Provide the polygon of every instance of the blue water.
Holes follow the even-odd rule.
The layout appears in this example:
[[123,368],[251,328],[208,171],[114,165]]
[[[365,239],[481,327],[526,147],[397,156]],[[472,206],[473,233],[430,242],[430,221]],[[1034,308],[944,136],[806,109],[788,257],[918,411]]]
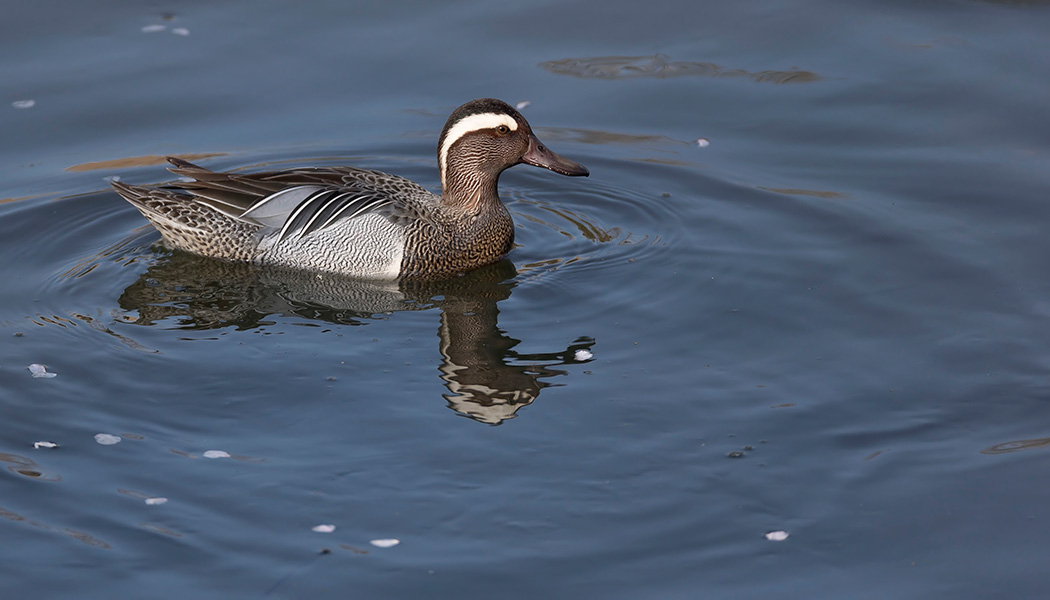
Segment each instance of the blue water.
[[[398,3],[106,3],[6,6],[0,44],[0,252],[0,585],[4,597],[293,598],[1035,598],[1045,593],[1042,562],[1050,489],[1043,477],[1050,449],[1050,289],[1048,80],[1050,8],[1043,2],[771,2],[723,3],[660,2]],[[506,262],[445,283],[383,286],[232,265],[164,250],[139,213],[108,188],[109,177],[136,184],[172,181],[160,157],[179,154],[213,169],[259,170],[304,165],[351,164],[398,173],[437,191],[435,141],[452,108],[485,95],[518,103],[545,143],[591,169],[591,178],[566,178],[520,165],[502,175],[500,192],[515,218],[518,245]],[[30,364],[46,365],[53,378],[31,376]]]

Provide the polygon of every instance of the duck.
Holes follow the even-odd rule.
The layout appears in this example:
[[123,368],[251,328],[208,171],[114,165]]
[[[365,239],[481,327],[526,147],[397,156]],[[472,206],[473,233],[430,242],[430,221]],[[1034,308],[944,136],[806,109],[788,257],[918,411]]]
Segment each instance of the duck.
[[512,249],[514,237],[513,221],[497,190],[500,173],[520,163],[542,168],[567,176],[589,176],[589,169],[548,149],[517,109],[498,99],[485,98],[468,102],[452,111],[438,139],[437,155],[441,184],[440,196],[401,176],[355,167],[315,167],[253,173],[215,172],[176,157],[168,157],[169,170],[183,180],[159,187],[112,182],[113,189],[136,208],[160,233],[165,246],[218,259],[382,280],[421,278],[431,279],[458,275],[502,260]]

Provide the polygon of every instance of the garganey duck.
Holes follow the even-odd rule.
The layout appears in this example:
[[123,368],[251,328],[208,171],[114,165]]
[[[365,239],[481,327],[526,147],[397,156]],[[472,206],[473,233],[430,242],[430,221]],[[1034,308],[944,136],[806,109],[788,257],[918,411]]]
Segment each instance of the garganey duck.
[[170,246],[196,254],[228,260],[275,265],[375,279],[438,277],[459,273],[499,261],[510,251],[514,237],[512,218],[499,198],[497,186],[500,172],[521,162],[570,176],[588,176],[588,169],[549,150],[534,134],[528,122],[517,110],[498,99],[478,99],[458,107],[447,120],[438,142],[438,159],[443,193],[439,196],[404,178],[382,172],[351,167],[302,168],[251,174],[213,172],[178,158],[168,158],[173,173],[193,180],[162,187],[143,187],[114,182],[113,187],[148,219]]

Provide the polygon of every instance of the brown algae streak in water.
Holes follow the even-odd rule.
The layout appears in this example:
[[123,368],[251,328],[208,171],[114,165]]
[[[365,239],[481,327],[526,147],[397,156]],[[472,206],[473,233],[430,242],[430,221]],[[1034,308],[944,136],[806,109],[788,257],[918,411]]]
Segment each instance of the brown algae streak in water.
[[786,195],[809,196],[830,199],[835,198],[849,198],[847,194],[832,191],[812,190],[797,188],[774,188],[759,186],[755,186],[757,189]]
[[636,144],[644,144],[661,146],[666,144],[683,145],[691,145],[693,142],[686,142],[662,135],[644,135],[575,128],[561,127],[563,128],[541,128],[540,132],[544,139],[596,145],[617,144],[627,145]]
[[[167,163],[167,157],[158,155],[146,155],[148,156],[131,157],[101,161],[84,163],[68,167],[64,171],[77,172],[147,166]],[[170,155],[185,160],[191,161],[214,157],[225,156],[225,153],[199,153],[195,154]]]
[[32,459],[14,454],[0,452],[0,462],[4,462],[13,463],[6,468],[11,472],[19,474],[37,480],[52,482],[56,482],[62,480],[61,475],[49,474],[39,469],[37,464]]
[[793,69],[787,71],[767,70],[756,72],[751,72],[741,69],[726,69],[713,63],[688,61],[672,61],[667,55],[658,54],[650,56],[605,56],[581,58],[568,58],[539,63],[539,66],[552,73],[583,78],[607,79],[652,78],[665,78],[689,76],[712,77],[746,77],[756,82],[780,84],[795,83],[808,83],[820,80],[824,78],[811,71]]
[[997,444],[981,450],[981,454],[991,455],[1008,453],[1038,448],[1050,445],[1050,438],[1037,438],[1031,439],[1019,440]]
[[68,536],[90,546],[102,549],[112,549],[111,545],[87,533],[67,528],[61,529],[56,528],[25,517],[22,515],[0,507],[0,518],[4,518],[12,521],[19,522],[48,531],[60,533]]

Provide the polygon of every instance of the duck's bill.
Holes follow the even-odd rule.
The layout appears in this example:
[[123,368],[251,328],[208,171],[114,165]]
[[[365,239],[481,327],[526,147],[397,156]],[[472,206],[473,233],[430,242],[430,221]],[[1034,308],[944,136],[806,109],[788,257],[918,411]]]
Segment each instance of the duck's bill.
[[587,168],[576,162],[558,155],[550,150],[534,135],[530,135],[529,147],[522,159],[523,163],[548,169],[567,176],[588,176],[589,172]]

